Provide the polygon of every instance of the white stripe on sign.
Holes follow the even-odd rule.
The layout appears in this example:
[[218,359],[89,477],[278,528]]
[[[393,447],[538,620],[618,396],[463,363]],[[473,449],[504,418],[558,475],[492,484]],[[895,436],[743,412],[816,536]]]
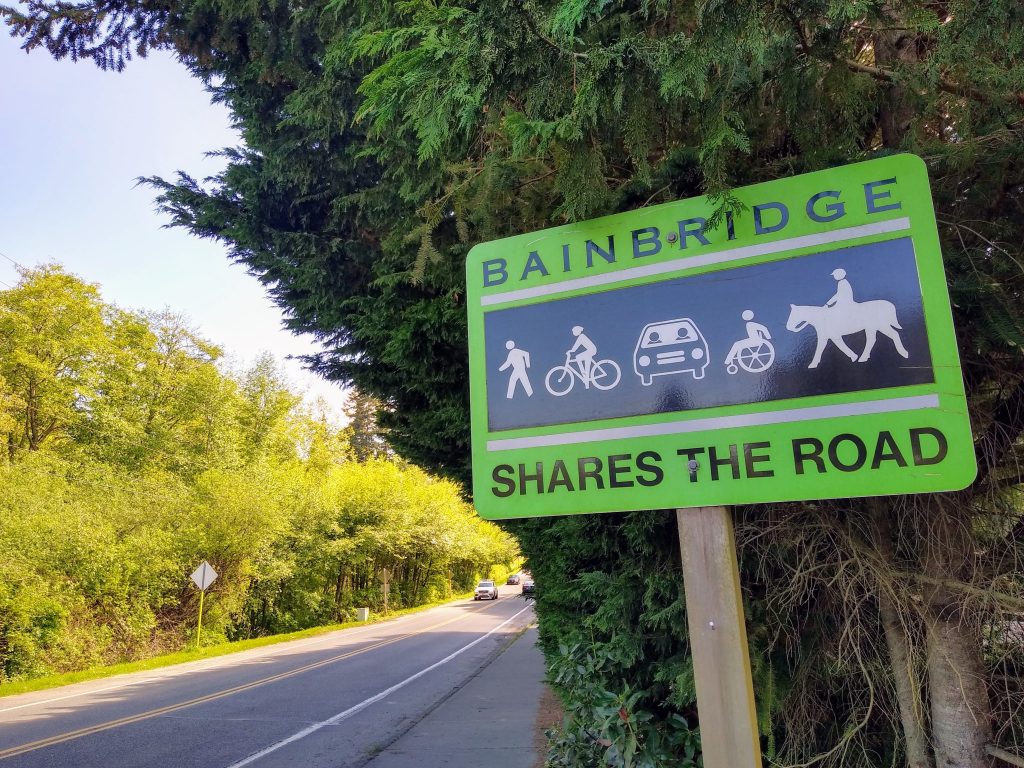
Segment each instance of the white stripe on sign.
[[487,451],[498,451],[586,443],[606,440],[679,434],[710,430],[796,422],[873,414],[897,412],[939,407],[939,395],[922,395],[854,403],[819,406],[768,412],[687,420],[636,426],[544,435],[540,436],[491,440],[487,442]]
[[532,607],[528,605],[515,614],[483,635],[455,651],[439,661],[423,669],[400,682],[357,704],[325,720],[313,724],[302,730],[259,751],[242,760],[232,764],[227,768],[240,768],[249,765],[289,744],[297,741],[327,726],[334,725],[345,720],[439,667],[449,662],[503,628]]
[[902,231],[910,228],[909,218],[904,217],[886,221],[747,246],[696,256],[679,258],[664,262],[635,267],[609,273],[483,296],[480,301],[482,307],[557,294],[579,289],[613,284],[637,278],[648,277],[688,269],[733,261],[791,250],[840,242],[870,236]]

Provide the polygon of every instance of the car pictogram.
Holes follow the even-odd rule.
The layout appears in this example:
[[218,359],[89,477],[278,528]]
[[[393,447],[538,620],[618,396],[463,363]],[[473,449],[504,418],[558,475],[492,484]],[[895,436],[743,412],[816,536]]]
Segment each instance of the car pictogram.
[[709,360],[709,350],[707,342],[694,321],[688,317],[651,323],[645,326],[638,340],[634,354],[634,369],[644,386],[651,386],[654,376],[690,372],[695,380],[703,379]]

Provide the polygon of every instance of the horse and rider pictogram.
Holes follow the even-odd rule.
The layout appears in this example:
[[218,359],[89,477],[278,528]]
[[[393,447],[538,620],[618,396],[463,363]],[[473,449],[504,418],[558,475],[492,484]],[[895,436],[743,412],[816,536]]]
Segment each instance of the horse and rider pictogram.
[[[804,306],[791,304],[789,318],[785,327],[792,332],[799,332],[809,326],[817,333],[817,344],[808,368],[813,369],[819,365],[824,351],[831,341],[852,362],[865,362],[869,360],[879,332],[891,340],[898,354],[906,359],[910,356],[898,332],[902,327],[898,322],[895,304],[886,300],[855,301],[845,269],[837,268],[831,273],[837,282],[836,294],[823,306]],[[846,344],[843,337],[862,332],[866,334],[865,348],[859,356]]]

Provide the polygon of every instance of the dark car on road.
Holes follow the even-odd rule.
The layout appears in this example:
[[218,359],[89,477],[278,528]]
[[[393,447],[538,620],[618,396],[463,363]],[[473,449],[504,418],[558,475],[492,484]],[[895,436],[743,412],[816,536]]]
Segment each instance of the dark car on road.
[[532,580],[527,580],[522,583],[521,592],[523,597],[527,599],[534,598],[536,594],[535,582]]
[[521,578],[519,574],[512,574],[508,576],[507,585],[519,585]]

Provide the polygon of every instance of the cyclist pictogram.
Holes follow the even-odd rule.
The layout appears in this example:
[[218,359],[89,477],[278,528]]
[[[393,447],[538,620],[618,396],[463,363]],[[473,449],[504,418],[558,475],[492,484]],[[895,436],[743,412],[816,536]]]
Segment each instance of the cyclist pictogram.
[[567,353],[565,363],[550,369],[545,378],[545,387],[549,393],[555,396],[562,396],[569,393],[578,379],[589,390],[591,383],[598,390],[610,390],[620,382],[621,371],[617,363],[610,359],[596,360],[597,348],[595,343],[584,334],[582,326],[576,326],[571,330],[577,340]]

